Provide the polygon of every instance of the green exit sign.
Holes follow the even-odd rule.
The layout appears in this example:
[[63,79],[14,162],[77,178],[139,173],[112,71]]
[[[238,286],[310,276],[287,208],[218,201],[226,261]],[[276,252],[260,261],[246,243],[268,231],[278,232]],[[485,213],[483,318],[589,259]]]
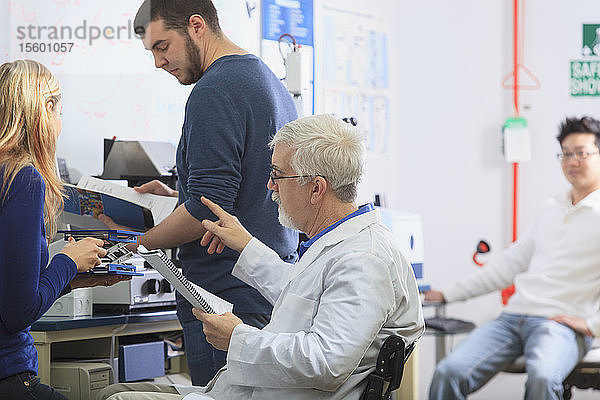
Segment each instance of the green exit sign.
[[570,92],[571,96],[600,96],[600,61],[592,60],[586,60],[582,61],[571,61],[570,76]]

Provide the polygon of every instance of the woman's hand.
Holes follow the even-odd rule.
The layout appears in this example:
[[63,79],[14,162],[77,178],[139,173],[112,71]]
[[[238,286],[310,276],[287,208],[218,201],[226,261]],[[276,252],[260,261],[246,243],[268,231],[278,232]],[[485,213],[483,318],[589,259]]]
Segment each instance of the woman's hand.
[[84,238],[77,242],[71,237],[68,244],[63,249],[60,253],[63,253],[73,260],[77,266],[77,272],[86,272],[98,265],[101,264],[100,258],[105,256],[108,252],[101,246],[105,245],[103,240],[89,237]]

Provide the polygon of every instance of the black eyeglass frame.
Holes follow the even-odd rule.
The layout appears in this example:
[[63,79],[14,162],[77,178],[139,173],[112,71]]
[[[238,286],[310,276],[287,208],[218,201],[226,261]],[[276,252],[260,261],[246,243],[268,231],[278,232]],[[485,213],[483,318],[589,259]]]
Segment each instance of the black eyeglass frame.
[[326,179],[326,176],[318,174],[306,175],[285,176],[283,176],[277,177],[273,176],[273,172],[272,170],[269,174],[269,180],[270,178],[272,184],[276,184],[277,182],[275,181],[283,179],[300,178],[317,177],[321,177]]

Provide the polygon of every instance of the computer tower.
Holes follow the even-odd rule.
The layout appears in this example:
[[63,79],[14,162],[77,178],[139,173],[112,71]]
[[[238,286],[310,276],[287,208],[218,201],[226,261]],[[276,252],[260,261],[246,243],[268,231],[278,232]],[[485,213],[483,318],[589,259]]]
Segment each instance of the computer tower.
[[114,382],[114,377],[112,367],[106,363],[86,362],[51,362],[51,386],[70,400],[91,400],[95,399],[97,393]]

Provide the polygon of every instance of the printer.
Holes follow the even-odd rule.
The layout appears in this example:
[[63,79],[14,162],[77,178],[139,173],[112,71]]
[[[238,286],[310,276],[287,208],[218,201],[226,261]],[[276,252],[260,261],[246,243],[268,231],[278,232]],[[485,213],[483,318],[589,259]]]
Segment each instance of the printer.
[[121,313],[138,312],[142,312],[152,308],[174,308],[176,303],[175,291],[171,284],[154,269],[149,268],[145,269],[138,269],[138,271],[143,272],[144,276],[133,276],[131,280],[127,281],[123,281],[109,287],[98,286],[93,288],[93,308],[94,312],[116,312]]

